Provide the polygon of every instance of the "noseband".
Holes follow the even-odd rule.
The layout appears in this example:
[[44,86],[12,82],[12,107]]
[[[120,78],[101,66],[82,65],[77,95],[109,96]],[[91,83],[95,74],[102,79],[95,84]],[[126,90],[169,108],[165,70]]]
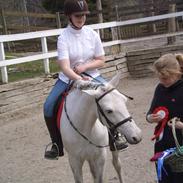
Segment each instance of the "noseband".
[[106,121],[107,125],[109,126],[109,130],[112,132],[117,128],[127,122],[131,122],[132,121],[132,117],[130,116],[121,121],[116,124],[115,124],[109,120],[103,111],[99,103],[100,100],[106,95],[114,90],[116,88],[114,88],[110,89],[110,90],[106,92],[98,98],[96,99],[95,99],[97,106],[99,117],[100,120],[103,124],[101,116],[102,115]]

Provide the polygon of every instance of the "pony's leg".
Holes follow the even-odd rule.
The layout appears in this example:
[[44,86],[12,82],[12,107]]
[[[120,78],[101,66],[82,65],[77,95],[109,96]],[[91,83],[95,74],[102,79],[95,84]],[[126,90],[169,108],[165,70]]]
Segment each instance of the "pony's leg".
[[123,178],[122,175],[121,166],[121,162],[119,156],[119,152],[117,151],[110,151],[112,152],[112,156],[113,160],[112,158],[113,165],[118,175],[120,183],[125,183]]
[[102,154],[104,155],[100,155],[97,159],[95,156],[95,159],[92,159],[87,162],[89,162],[90,170],[92,174],[94,181],[94,183],[104,183],[104,173],[105,167],[106,157],[106,153],[106,152]]
[[70,166],[72,170],[74,177],[75,183],[83,183],[83,176],[82,171],[83,161],[78,159],[77,157],[73,157],[69,156],[69,160]]

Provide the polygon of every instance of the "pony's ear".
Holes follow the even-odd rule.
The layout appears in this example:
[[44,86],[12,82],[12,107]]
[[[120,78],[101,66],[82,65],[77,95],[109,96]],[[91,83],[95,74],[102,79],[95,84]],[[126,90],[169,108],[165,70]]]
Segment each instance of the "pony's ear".
[[115,87],[117,87],[117,85],[118,85],[120,80],[121,74],[119,71],[109,82],[109,84]]

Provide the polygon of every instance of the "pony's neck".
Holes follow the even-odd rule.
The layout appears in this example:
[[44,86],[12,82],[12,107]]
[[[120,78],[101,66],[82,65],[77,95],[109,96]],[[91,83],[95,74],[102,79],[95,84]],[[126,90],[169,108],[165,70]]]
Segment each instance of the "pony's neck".
[[69,114],[73,120],[74,117],[74,124],[79,128],[85,130],[92,129],[92,128],[95,123],[97,118],[96,111],[96,107],[95,100],[91,97],[86,94],[76,90],[69,95],[67,105],[69,108],[68,107]]

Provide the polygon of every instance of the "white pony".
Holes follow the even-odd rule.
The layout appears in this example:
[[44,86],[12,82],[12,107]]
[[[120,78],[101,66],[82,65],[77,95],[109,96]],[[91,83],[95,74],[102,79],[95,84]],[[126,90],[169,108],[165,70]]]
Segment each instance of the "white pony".
[[[127,98],[113,87],[116,87],[119,81],[119,75],[116,75],[111,81],[104,86],[99,86],[95,89],[90,87],[87,89],[86,83],[88,84],[89,82],[76,82],[74,85],[76,88],[66,97],[65,104],[61,119],[61,131],[63,143],[66,150],[68,154],[69,161],[74,177],[75,183],[83,183],[82,171],[82,167],[85,160],[88,161],[90,169],[94,179],[94,183],[104,183],[104,174],[105,166],[107,155],[107,151],[106,147],[109,144],[108,139],[108,130],[109,128],[113,129],[118,128],[118,131],[122,133],[130,144],[136,144],[141,141],[141,130],[137,126],[127,110],[125,102],[127,101]],[[113,164],[117,172],[120,182],[123,183],[121,172],[121,163],[117,151],[112,152],[113,158]],[[100,120],[99,122],[98,117]]]

